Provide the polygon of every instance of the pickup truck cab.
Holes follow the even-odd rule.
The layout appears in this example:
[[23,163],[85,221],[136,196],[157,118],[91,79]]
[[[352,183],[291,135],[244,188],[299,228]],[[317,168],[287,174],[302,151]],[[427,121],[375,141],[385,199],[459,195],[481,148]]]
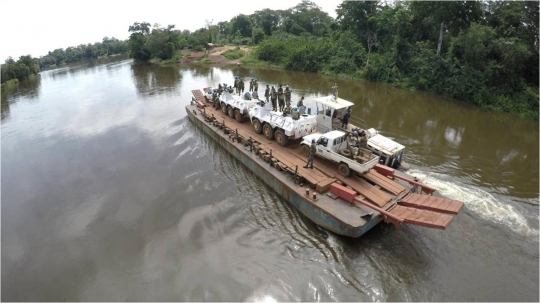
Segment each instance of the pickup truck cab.
[[316,155],[320,157],[325,158],[337,164],[339,173],[344,176],[349,177],[354,171],[361,174],[366,172],[378,163],[379,159],[379,156],[375,155],[369,150],[364,148],[354,147],[349,144],[348,134],[341,131],[331,131],[326,133],[316,133],[303,137],[301,144],[302,151],[305,155],[309,155],[312,139],[314,139],[317,144],[317,150]]

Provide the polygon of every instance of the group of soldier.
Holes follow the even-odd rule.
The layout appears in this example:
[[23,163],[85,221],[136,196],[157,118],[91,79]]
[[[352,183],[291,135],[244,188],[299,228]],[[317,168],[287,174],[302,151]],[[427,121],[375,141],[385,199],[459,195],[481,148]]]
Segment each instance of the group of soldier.
[[[269,84],[266,84],[264,95],[266,102],[271,102],[273,111],[280,112],[285,116],[291,113],[292,109],[291,105],[291,101],[292,91],[288,85],[284,87],[279,83],[277,90],[274,85],[270,86]],[[230,91],[232,90],[239,95],[243,95],[245,87],[244,79],[236,76],[234,80],[234,84]],[[258,99],[259,96],[258,93],[259,84],[257,78],[252,78],[249,82],[249,88],[250,98]],[[302,107],[304,98],[303,95],[298,102],[296,107]]]
[[[245,88],[244,79],[237,76],[236,76],[234,81],[234,85],[233,87],[236,93],[240,95],[243,93]],[[249,82],[249,93],[258,92],[258,83],[257,79],[252,78]]]
[[[287,84],[284,89],[280,83],[277,90],[273,84],[271,87],[267,83],[264,95],[266,102],[271,102],[273,110],[283,112],[284,116],[291,113],[291,97],[292,91]],[[244,82],[242,78],[236,77],[235,78],[233,87],[219,84],[217,94],[214,94],[213,99],[215,105],[218,96],[226,89],[229,93],[237,92],[240,96],[244,91]],[[367,148],[368,137],[366,131],[358,128],[353,128],[349,138],[350,138],[357,142],[358,146],[362,148]],[[310,147],[307,164],[303,167],[313,169],[313,160],[316,153],[316,144],[315,139],[313,139]],[[249,93],[246,91],[246,95],[250,93],[254,99],[258,99],[258,80],[253,78],[249,83]],[[342,128],[347,126],[351,113],[349,107],[343,117]],[[299,108],[303,107],[304,96],[301,96],[296,106]]]

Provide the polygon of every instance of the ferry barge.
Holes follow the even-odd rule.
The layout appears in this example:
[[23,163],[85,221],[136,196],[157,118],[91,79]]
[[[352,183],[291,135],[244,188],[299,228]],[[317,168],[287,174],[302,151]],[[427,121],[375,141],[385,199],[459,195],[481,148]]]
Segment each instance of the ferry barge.
[[192,90],[193,96],[191,103],[186,108],[189,119],[207,135],[211,137],[275,191],[308,218],[318,225],[334,233],[350,237],[359,237],[382,221],[396,225],[409,224],[438,229],[446,229],[463,207],[463,202],[434,196],[434,189],[427,186],[394,169],[378,164],[364,174],[354,174],[347,177],[340,174],[334,164],[326,159],[315,157],[314,169],[304,168],[306,157],[302,152],[300,144],[283,146],[261,134],[256,133],[250,123],[243,123],[214,108],[205,99],[201,90]]

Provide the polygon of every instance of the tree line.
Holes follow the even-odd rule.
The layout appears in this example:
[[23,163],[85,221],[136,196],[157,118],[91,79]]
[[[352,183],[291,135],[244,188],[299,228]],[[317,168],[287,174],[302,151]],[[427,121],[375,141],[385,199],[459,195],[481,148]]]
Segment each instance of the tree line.
[[230,20],[214,24],[207,20],[206,26],[193,32],[174,30],[174,24],[165,28],[147,23],[136,23],[130,27],[130,54],[137,61],[146,61],[152,58],[173,59],[177,50],[185,48],[203,49],[207,43],[257,45],[254,54],[259,59],[292,70],[340,75],[384,83],[403,88],[423,90],[456,98],[499,111],[514,113],[538,120],[539,105],[538,92],[539,72],[538,33],[539,3],[535,1],[350,1],[344,1],[336,8],[337,18],[332,18],[312,2],[305,0],[287,10],[264,9],[249,15],[239,14]]
[[65,49],[60,48],[53,51],[49,51],[47,55],[38,58],[34,58],[30,55],[22,56],[16,61],[11,57],[7,57],[5,63],[0,66],[1,72],[1,83],[16,79],[18,81],[26,79],[31,75],[39,73],[42,69],[59,67],[65,64],[85,60],[98,58],[104,56],[109,56],[121,54],[127,54],[129,49],[128,42],[113,38],[104,37],[102,41],[92,44],[84,44],[74,47],[69,47]]
[[249,15],[240,14],[227,21],[217,22],[206,20],[204,27],[194,31],[175,29],[174,25],[163,26],[137,22],[127,28],[131,36],[126,41],[104,38],[103,42],[56,50],[39,59],[22,57],[16,63],[10,58],[2,68],[2,83],[6,79],[24,77],[36,71],[32,64],[37,64],[38,69],[106,55],[127,53],[138,62],[152,59],[173,60],[180,56],[179,51],[185,48],[201,50],[209,43],[220,44],[255,45],[253,53],[258,59],[292,70],[347,76],[409,89],[418,89],[449,96],[499,111],[510,112],[538,120],[539,103],[538,96],[539,68],[538,33],[539,5],[538,1],[383,1],[344,1],[336,8],[337,18],[332,18],[311,1],[304,0],[295,6],[285,10],[264,9]]
[[355,77],[375,82],[380,82],[403,88],[424,90],[453,97],[496,110],[514,113],[538,120],[539,103],[538,86],[539,77],[538,30],[538,2],[506,1],[439,1],[435,2],[419,1],[409,2],[345,1],[337,7],[337,18],[319,32],[311,33],[305,23],[302,31],[295,33],[277,25],[275,32],[260,43],[256,53],[259,59],[281,65],[287,69]]

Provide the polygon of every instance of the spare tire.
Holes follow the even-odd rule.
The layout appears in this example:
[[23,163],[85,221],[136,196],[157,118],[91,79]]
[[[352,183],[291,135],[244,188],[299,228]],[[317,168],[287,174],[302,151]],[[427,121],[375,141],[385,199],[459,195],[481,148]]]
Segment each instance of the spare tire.
[[342,150],[338,153],[348,158],[351,158],[351,154],[352,155],[350,150],[348,149],[344,149]]

